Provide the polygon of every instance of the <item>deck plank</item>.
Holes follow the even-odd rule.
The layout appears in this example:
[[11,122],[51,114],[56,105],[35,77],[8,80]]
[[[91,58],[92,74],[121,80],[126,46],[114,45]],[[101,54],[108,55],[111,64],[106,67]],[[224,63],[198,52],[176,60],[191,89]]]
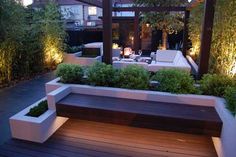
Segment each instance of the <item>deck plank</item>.
[[59,156],[72,157],[124,157],[128,156],[135,157],[163,157],[167,156],[172,157],[217,157],[211,138],[201,135],[196,135],[171,132],[132,127],[120,125],[104,123],[74,119],[70,119],[47,141],[45,143],[41,144],[19,140],[10,140],[0,147],[0,155],[8,157],[21,157],[25,155],[27,157],[33,156],[38,157],[55,157]]

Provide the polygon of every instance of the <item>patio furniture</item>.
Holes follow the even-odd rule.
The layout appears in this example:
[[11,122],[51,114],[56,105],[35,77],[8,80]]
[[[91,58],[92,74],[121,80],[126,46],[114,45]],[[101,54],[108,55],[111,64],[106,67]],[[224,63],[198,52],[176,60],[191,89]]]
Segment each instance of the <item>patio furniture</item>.
[[[171,50],[159,50],[155,53],[157,54],[152,53],[152,57],[140,57],[140,59],[132,59],[132,61],[128,60],[121,59],[120,61],[113,61],[113,67],[119,69],[126,67],[129,65],[138,65],[143,67],[149,71],[154,72],[155,72],[162,69],[169,69],[174,68],[184,70],[188,72],[192,71],[191,70],[191,67],[183,56],[181,51]],[[148,63],[148,59],[154,58],[149,65]],[[144,58],[144,60],[146,59],[147,61],[143,61]]]
[[137,65],[142,67],[148,70],[148,63],[144,62],[137,62],[133,59],[122,59],[119,61],[113,61],[113,67],[117,69],[121,69],[126,67],[130,65]]
[[154,72],[155,72],[162,69],[170,69],[172,68],[184,70],[188,72],[192,71],[191,70],[191,66],[188,63],[184,56],[183,55],[181,51],[173,50],[158,50],[156,53],[156,58],[155,62],[154,59],[151,64],[148,66],[148,70]]

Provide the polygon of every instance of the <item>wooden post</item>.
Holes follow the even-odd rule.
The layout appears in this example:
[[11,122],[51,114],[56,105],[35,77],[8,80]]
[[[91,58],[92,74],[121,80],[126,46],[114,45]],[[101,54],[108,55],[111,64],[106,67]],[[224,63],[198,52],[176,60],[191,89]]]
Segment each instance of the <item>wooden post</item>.
[[187,52],[188,48],[188,25],[190,13],[190,11],[186,10],[185,13],[184,25],[183,40],[183,47],[182,51],[184,56],[186,57]]
[[209,63],[210,52],[211,46],[212,34],[214,19],[215,6],[216,0],[205,0],[204,18],[203,21],[201,39],[200,56],[200,61],[199,66],[198,77],[201,78],[204,74],[208,73]]
[[104,0],[103,3],[103,61],[107,64],[112,64],[112,0]]
[[140,39],[139,34],[139,11],[135,11],[134,24],[134,50],[136,54],[139,50],[140,42],[140,41],[139,37]]

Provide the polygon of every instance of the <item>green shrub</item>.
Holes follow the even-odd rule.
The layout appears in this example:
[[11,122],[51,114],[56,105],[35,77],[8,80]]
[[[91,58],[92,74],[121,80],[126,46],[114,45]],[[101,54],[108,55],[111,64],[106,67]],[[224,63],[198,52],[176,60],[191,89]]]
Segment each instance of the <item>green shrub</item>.
[[68,64],[63,63],[59,65],[58,66],[56,72],[56,76],[59,77],[60,77],[60,81],[64,83],[80,83],[82,82],[84,73],[83,74],[83,69],[80,65]]
[[66,52],[69,53],[75,53],[81,51],[82,51],[82,49],[84,46],[83,45],[79,46],[69,46],[68,44]]
[[36,106],[30,109],[30,111],[25,115],[33,117],[38,117],[44,113],[48,110],[48,105],[46,100],[45,100],[43,101],[42,101]]
[[200,88],[203,94],[208,95],[212,95],[221,97],[223,96],[225,91],[227,87],[230,87],[235,86],[235,83],[232,78],[229,77],[225,75],[210,74],[205,74],[200,82]]
[[173,69],[165,69],[158,71],[152,78],[151,80],[156,81],[157,81],[161,84],[154,89],[154,90],[166,92],[176,93],[180,94],[195,93],[197,92],[196,88],[194,86],[194,81],[192,77],[186,72],[181,70]]
[[88,66],[87,72],[88,80],[87,80],[90,85],[99,86],[105,86],[110,87],[114,85],[114,77],[116,72],[115,71],[111,65],[106,65],[105,63],[97,62],[96,63],[89,67]]
[[228,109],[230,110],[233,115],[235,115],[236,113],[236,88],[234,87],[235,88],[231,87],[228,87],[225,91],[224,97],[225,99],[227,104],[226,104]]
[[130,65],[125,68],[120,70],[117,76],[117,82],[118,80],[117,87],[123,88],[134,89],[148,89],[149,81],[149,74],[147,70],[146,70],[142,67],[135,65]]

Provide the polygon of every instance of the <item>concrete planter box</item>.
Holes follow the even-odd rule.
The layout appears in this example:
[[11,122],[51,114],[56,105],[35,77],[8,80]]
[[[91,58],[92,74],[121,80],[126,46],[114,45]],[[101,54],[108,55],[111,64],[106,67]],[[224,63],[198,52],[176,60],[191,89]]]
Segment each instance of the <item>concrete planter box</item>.
[[96,62],[100,62],[102,61],[102,57],[101,56],[93,57],[95,58],[85,57],[81,57],[82,53],[81,52],[78,52],[70,54],[65,53],[64,56],[63,62],[66,63],[74,64],[78,64],[84,66],[88,66],[94,64]]
[[175,103],[186,104],[194,105],[207,106],[215,106],[215,97],[209,96],[198,95],[188,94],[174,94],[163,92],[152,91],[142,90],[135,90],[118,88],[106,87],[97,87],[87,85],[71,84],[64,84],[59,82],[60,78],[57,78],[47,83],[46,84],[46,92],[48,93],[52,92],[56,93],[60,93],[63,88],[66,88],[67,93],[69,92],[76,93],[93,95],[104,96],[122,98],[134,99],[139,100],[143,100],[161,102]]
[[26,108],[9,119],[11,132],[13,138],[25,140],[35,142],[42,143],[46,141],[58,128],[68,120],[68,118],[61,117],[57,117],[56,115],[56,111],[54,110],[50,110],[50,109],[40,116],[38,117],[34,117],[26,116],[26,115],[32,107],[36,106],[40,102],[43,100],[47,100],[44,98]]
[[225,100],[221,98],[216,98],[216,102],[215,107],[220,117],[223,122],[223,126],[221,134],[221,138],[213,138],[213,140],[215,144],[215,146],[218,152],[218,156],[221,157],[235,157],[236,155],[236,117],[233,116],[227,108],[226,110]]
[[232,115],[225,107],[224,99],[212,96],[197,95],[189,94],[174,94],[162,92],[150,91],[134,90],[118,88],[104,87],[96,87],[87,85],[71,84],[64,84],[59,82],[60,78],[55,78],[57,79],[51,81],[46,84],[47,97],[50,110],[51,109],[55,109],[55,104],[66,96],[71,93],[87,94],[92,95],[113,97],[122,98],[126,98],[140,100],[146,100],[159,102],[178,103],[193,105],[206,106],[211,106],[215,107],[219,115],[223,122],[223,126],[221,136],[221,138],[212,138],[219,157],[236,157],[235,145],[236,147],[236,118],[232,116]]

